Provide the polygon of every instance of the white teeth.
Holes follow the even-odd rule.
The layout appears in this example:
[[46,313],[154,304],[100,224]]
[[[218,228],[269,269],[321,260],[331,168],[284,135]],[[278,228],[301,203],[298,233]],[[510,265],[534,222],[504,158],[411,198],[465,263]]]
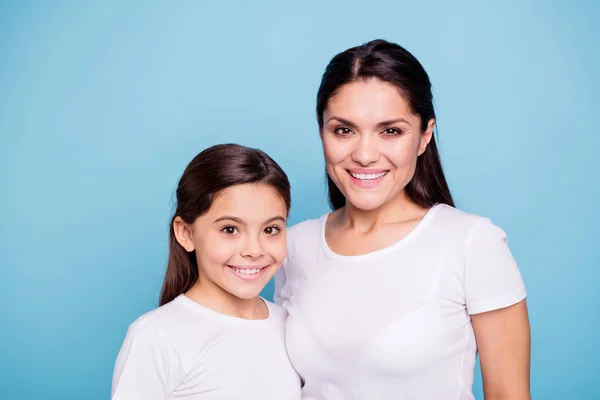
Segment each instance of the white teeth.
[[232,267],[231,268],[236,272],[242,274],[248,275],[252,275],[256,274],[262,270],[260,269],[239,269]]
[[388,171],[386,171],[375,174],[359,174],[351,172],[351,174],[354,178],[362,180],[373,180],[378,179],[386,175]]

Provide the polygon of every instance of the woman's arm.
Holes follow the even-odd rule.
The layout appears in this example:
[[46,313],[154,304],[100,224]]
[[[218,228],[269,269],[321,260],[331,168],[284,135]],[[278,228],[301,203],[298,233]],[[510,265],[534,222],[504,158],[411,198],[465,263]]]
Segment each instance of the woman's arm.
[[530,400],[530,348],[531,344],[530,335],[530,329],[526,301],[522,301],[512,306],[492,311],[471,315],[472,323],[480,356],[485,400]]

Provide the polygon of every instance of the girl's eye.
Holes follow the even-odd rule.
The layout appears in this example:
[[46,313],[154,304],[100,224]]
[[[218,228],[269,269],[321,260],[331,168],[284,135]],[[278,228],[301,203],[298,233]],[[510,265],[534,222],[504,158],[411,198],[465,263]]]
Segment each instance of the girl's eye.
[[280,228],[275,226],[270,226],[272,227],[268,227],[263,231],[268,235],[275,235],[279,233],[280,232]]
[[388,136],[394,136],[399,135],[403,132],[396,128],[388,128],[384,130],[383,133]]
[[237,227],[233,226],[225,226],[220,230],[226,234],[230,235],[234,235],[238,233],[239,233],[239,231]]
[[345,136],[351,134],[351,130],[349,128],[343,127],[339,127],[335,129],[334,132],[336,135]]

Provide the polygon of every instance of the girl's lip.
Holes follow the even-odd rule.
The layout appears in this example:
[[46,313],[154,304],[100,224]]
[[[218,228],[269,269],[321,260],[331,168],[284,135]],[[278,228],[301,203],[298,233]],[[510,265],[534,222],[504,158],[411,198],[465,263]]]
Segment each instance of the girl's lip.
[[[267,266],[256,267],[250,268],[246,267],[240,268],[234,266],[228,265],[227,264],[228,269],[233,275],[242,280],[247,281],[253,281],[258,279],[263,276],[266,270],[267,270]],[[236,269],[240,270],[255,269],[260,269],[260,271],[254,274],[244,274],[236,271]]]

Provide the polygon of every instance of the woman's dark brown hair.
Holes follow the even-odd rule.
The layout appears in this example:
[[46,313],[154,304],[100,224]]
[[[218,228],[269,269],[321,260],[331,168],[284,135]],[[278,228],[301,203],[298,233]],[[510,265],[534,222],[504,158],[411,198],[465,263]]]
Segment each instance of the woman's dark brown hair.
[[[323,114],[327,107],[330,99],[335,96],[342,86],[356,81],[375,78],[393,85],[400,91],[414,112],[421,117],[421,133],[426,131],[429,120],[435,119],[431,85],[428,75],[417,59],[409,52],[399,45],[382,40],[374,40],[363,45],[351,48],[335,56],[326,67],[317,96],[317,118],[320,130],[323,130]],[[455,205],[445,178],[434,136],[425,151],[417,160],[415,175],[406,187],[406,192],[410,199],[423,207],[428,208],[438,203]],[[345,205],[346,199],[328,175],[329,202],[333,210],[338,209]]]
[[160,296],[159,305],[164,305],[190,289],[196,282],[198,278],[198,268],[195,252],[188,252],[177,242],[174,231],[173,224],[176,217],[180,217],[184,222],[191,224],[200,216],[209,210],[216,195],[221,191],[235,185],[250,183],[262,183],[273,187],[279,194],[285,203],[289,212],[291,204],[290,183],[285,173],[275,161],[262,151],[234,144],[221,144],[209,148],[201,152],[189,163],[180,179],[176,192],[177,206],[170,224],[169,239],[169,255],[167,268]]

